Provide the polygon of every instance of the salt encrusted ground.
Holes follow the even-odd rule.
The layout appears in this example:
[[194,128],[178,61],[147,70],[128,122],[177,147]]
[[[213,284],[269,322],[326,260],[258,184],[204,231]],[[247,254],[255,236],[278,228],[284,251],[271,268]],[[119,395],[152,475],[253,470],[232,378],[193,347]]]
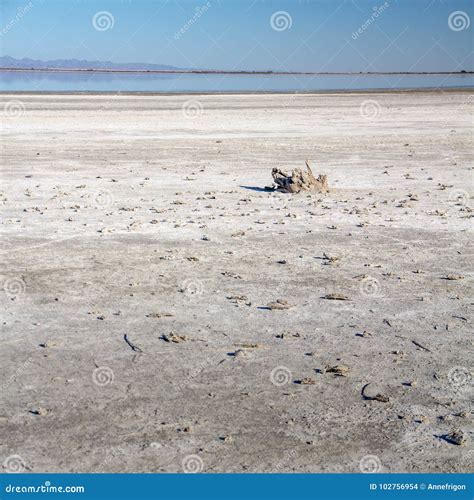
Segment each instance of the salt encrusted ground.
[[[390,471],[467,471],[472,455],[472,241],[472,101],[468,92],[420,93],[379,94],[170,96],[2,95],[2,290],[0,458],[5,470],[58,471],[358,471],[362,469]],[[331,190],[328,195],[287,195],[260,190],[271,182],[271,168],[303,167],[308,158],[315,174],[327,173]],[[469,441],[461,447],[442,438],[458,428]],[[293,307],[277,311],[265,307],[279,298]],[[327,294],[344,294],[349,300],[325,300]]]

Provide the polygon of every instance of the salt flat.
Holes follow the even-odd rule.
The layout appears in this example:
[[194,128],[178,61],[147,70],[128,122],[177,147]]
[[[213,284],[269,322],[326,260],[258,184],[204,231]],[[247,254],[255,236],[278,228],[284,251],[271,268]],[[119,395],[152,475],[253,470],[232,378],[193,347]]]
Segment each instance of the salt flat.
[[[472,96],[466,91],[353,94],[143,96],[121,95],[2,95],[2,164],[1,331],[0,462],[6,470],[17,468],[35,472],[102,471],[120,472],[201,470],[208,472],[314,471],[335,472],[467,471],[472,459],[472,173]],[[262,190],[271,183],[271,169],[303,167],[307,158],[316,174],[328,174],[331,193],[290,195]],[[445,438],[457,429],[467,442],[459,446]],[[278,311],[266,306],[280,298],[292,306]],[[348,300],[327,300],[332,294],[342,294]]]

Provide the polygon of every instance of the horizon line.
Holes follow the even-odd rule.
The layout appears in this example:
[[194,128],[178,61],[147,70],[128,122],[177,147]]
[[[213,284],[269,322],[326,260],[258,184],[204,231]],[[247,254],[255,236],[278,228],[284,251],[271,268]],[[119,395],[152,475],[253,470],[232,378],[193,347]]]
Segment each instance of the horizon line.
[[176,69],[170,70],[124,69],[90,68],[28,68],[6,67],[0,67],[0,72],[42,72],[75,73],[111,73],[154,74],[216,74],[271,75],[331,75],[335,76],[340,75],[435,75],[474,74],[474,70],[446,71],[368,71],[350,72],[338,71],[328,72],[306,71],[294,71],[250,70],[196,70]]

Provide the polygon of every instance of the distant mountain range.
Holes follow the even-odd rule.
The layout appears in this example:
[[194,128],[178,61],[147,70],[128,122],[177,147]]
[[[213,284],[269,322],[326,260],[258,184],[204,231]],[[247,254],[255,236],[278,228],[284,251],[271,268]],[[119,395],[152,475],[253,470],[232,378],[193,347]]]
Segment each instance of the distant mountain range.
[[57,72],[70,72],[74,71],[83,72],[89,71],[102,72],[154,72],[159,73],[163,72],[207,74],[291,74],[312,75],[317,74],[321,75],[382,74],[390,75],[419,74],[473,74],[472,70],[468,71],[464,70],[458,71],[423,71],[419,72],[391,71],[346,72],[342,71],[328,72],[300,71],[247,70],[217,70],[186,68],[180,68],[168,65],[153,64],[147,63],[116,63],[109,61],[95,61],[72,59],[59,59],[46,61],[27,58],[19,59],[8,56],[0,56],[0,70],[24,71],[35,70]]
[[72,70],[76,69],[83,70],[94,70],[147,71],[178,71],[184,68],[179,68],[167,65],[152,64],[146,63],[114,63],[110,61],[93,61],[73,59],[61,59],[44,61],[26,58],[18,59],[8,56],[0,57],[0,68],[17,69],[63,69]]

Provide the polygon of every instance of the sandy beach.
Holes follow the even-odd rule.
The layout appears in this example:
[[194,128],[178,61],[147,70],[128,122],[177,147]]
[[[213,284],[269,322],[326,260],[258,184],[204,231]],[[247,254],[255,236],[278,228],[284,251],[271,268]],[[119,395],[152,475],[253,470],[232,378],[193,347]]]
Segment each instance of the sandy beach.
[[[472,94],[466,91],[283,95],[2,95],[1,260],[0,467],[35,472],[409,472],[467,472],[473,459],[472,366],[472,255],[473,119]],[[305,159],[329,180],[329,194],[267,192],[273,166],[286,170],[304,166]]]

